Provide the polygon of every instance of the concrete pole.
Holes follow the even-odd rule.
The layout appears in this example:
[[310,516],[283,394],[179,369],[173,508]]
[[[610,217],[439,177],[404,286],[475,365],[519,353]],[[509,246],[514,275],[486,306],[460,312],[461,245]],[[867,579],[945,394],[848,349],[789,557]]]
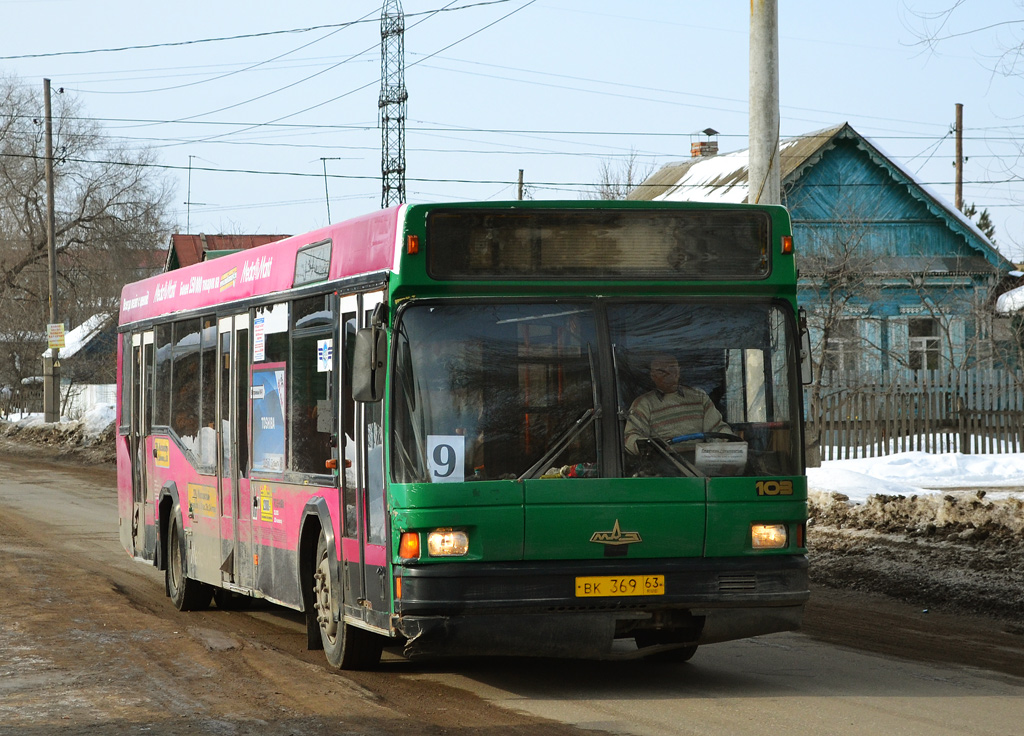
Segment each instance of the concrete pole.
[[963,211],[963,141],[962,137],[963,127],[963,105],[956,102],[955,109],[956,120],[955,125],[956,140],[955,163],[955,206],[958,211]]
[[519,168],[518,175],[517,198],[519,201],[523,201],[524,187],[524,180],[523,178],[524,170]]
[[749,188],[748,203],[781,204],[781,179],[779,157],[779,73],[777,0],[751,0],[749,67]]
[[[49,271],[49,324],[58,324],[55,237],[55,208],[51,103],[50,80],[44,78],[45,144],[46,151],[45,162],[45,172],[47,207],[46,223]],[[60,380],[59,351],[54,347],[48,359],[44,359],[44,422],[60,422]]]

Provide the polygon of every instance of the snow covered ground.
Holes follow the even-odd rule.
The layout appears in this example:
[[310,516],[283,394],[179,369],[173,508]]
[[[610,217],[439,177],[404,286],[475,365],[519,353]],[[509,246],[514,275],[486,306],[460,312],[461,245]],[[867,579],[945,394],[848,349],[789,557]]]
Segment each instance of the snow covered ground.
[[[101,404],[89,410],[78,420],[70,420],[64,419],[60,424],[62,430],[67,430],[70,426],[81,427],[83,436],[95,441],[109,428],[115,418],[115,407],[111,404]],[[45,426],[42,413],[34,414],[14,414],[7,418],[7,421],[21,428],[37,428]]]
[[990,455],[936,454],[914,451],[874,458],[828,461],[823,462],[821,468],[808,468],[808,488],[819,493],[842,493],[853,503],[864,503],[871,495],[910,496],[943,492],[951,490],[972,491],[985,488],[988,499],[1024,498],[1024,453]]

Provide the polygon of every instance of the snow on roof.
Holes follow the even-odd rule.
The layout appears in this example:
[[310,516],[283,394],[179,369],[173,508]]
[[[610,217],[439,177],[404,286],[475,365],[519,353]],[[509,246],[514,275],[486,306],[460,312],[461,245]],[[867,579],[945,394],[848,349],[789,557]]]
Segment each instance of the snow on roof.
[[[76,354],[105,328],[113,316],[107,313],[101,313],[91,317],[77,327],[66,333],[65,338],[65,347],[60,349],[58,355],[58,360],[64,360],[70,358]],[[43,357],[49,357],[50,349],[43,352]]]
[[1024,307],[1024,285],[1001,294],[996,301],[996,312],[1003,314],[1012,314],[1021,311]]
[[[701,157],[669,164],[653,174],[634,191],[630,198],[660,201],[692,201],[738,203],[746,202],[749,194],[749,149],[731,153]],[[935,191],[917,181],[913,175],[880,147],[857,132],[847,122],[804,135],[782,140],[778,149],[783,181],[802,168],[837,137],[854,138],[873,158],[878,157],[911,187],[912,193],[915,188],[922,194],[926,204],[932,211],[955,221],[965,228],[1000,258],[1005,259],[992,242],[971,219],[958,210]]]
[[[747,200],[749,189],[748,179],[749,163],[749,149],[730,153],[703,157],[691,162],[682,162],[681,166],[686,168],[681,176],[663,192],[654,197],[654,201],[692,201],[742,203]],[[780,144],[780,154],[801,142],[800,138],[782,140]]]
[[[654,173],[630,194],[629,199],[673,201],[697,201],[739,203],[747,201],[748,193],[749,149],[731,153],[698,157],[669,164]],[[845,123],[781,141],[779,157],[783,179],[789,176],[845,128]]]

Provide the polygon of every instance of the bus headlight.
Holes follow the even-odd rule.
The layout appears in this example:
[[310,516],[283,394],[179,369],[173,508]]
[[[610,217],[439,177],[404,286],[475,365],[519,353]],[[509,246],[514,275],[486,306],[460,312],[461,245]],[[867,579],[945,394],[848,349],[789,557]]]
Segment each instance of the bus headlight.
[[438,529],[429,533],[427,543],[428,554],[432,557],[462,556],[467,554],[469,545],[467,532],[463,531],[455,531],[451,529]]
[[786,547],[788,543],[788,539],[787,528],[785,524],[753,524],[751,528],[751,537],[753,549],[781,549]]

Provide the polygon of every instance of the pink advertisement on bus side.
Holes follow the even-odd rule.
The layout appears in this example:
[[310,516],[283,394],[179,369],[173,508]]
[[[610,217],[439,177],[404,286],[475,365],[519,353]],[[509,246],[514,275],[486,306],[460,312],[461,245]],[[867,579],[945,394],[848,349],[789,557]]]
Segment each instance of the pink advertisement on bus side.
[[288,290],[293,286],[297,251],[308,245],[331,241],[331,260],[329,276],[331,280],[392,269],[395,263],[397,230],[402,208],[393,208],[311,232],[218,258],[127,285],[123,288],[120,309],[120,323],[124,324],[152,318],[160,315],[200,308],[260,295]]

